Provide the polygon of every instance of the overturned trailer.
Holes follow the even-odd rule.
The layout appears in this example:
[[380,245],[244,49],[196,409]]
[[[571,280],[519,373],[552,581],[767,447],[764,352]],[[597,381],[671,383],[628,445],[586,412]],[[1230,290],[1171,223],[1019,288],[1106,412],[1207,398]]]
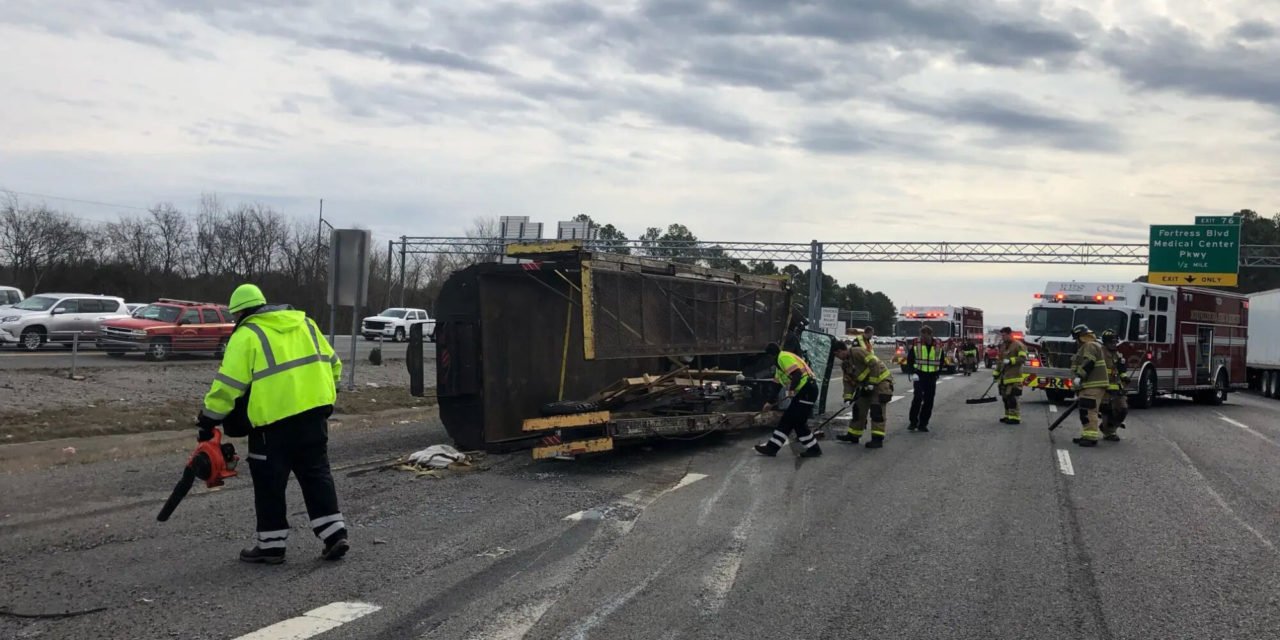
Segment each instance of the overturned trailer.
[[[436,389],[442,422],[458,446],[467,449],[507,450],[532,447],[537,458],[611,450],[617,441],[664,437],[680,437],[766,424],[757,412],[775,389],[768,388],[772,365],[761,353],[769,342],[782,342],[793,325],[790,285],[780,278],[748,275],[647,258],[591,252],[572,242],[508,246],[506,263],[478,264],[454,273],[445,283],[436,305]],[[824,381],[831,369],[830,340],[823,333],[801,336]],[[656,397],[659,384],[677,403],[620,404],[619,398]],[[421,392],[421,365],[417,365],[415,392]]]

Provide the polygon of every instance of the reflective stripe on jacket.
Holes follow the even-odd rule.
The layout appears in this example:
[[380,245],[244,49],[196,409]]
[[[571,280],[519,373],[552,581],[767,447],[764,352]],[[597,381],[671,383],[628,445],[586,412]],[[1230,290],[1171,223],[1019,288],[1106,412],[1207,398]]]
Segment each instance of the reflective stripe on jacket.
[[222,421],[232,410],[236,400],[252,387],[247,409],[249,422],[255,427],[262,427],[318,407],[331,406],[336,398],[336,384],[341,374],[341,362],[315,323],[302,312],[286,309],[264,311],[246,318],[230,338],[218,372],[204,401],[203,415]]
[[[1080,388],[1087,389],[1108,387],[1110,376],[1104,352],[1102,347],[1092,336],[1083,336],[1079,349],[1072,360],[1072,372],[1083,380]],[[1094,365],[1091,370],[1086,371],[1086,366],[1090,361]]]
[[890,378],[891,372],[878,357],[862,348],[858,347],[849,350],[847,358],[842,363],[844,390],[845,394],[852,394],[857,387],[868,384],[877,384]]
[[1012,340],[1007,344],[1002,344],[1000,348],[1001,383],[1006,384],[1022,384],[1023,378],[1022,366],[1027,361],[1028,353],[1024,344],[1017,340]]
[[[791,352],[783,351],[778,354],[775,372],[775,380],[786,389],[797,391],[801,390],[813,377],[813,372],[804,360]],[[793,386],[792,376],[797,372],[801,373],[800,380]]]
[[917,342],[912,348],[912,354],[914,358],[913,368],[918,372],[925,373],[935,373],[939,371],[942,363],[942,350],[936,341],[931,345],[927,345]]

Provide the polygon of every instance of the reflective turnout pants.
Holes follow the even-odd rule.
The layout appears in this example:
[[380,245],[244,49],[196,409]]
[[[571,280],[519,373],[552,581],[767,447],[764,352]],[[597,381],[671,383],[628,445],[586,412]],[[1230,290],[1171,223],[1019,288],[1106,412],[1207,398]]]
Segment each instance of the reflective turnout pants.
[[1081,438],[1088,440],[1101,440],[1102,434],[1099,428],[1100,422],[1100,411],[1108,391],[1104,388],[1087,388],[1080,391],[1078,395],[1078,410],[1082,426]]
[[1020,420],[1020,406],[1019,399],[1022,394],[1022,385],[1018,382],[1012,382],[1008,383],[1000,382],[999,392],[1002,399],[1006,418],[1014,420]]
[[1123,390],[1109,390],[1100,409],[1101,419],[1101,432],[1105,435],[1115,434],[1127,417],[1128,407],[1127,392]]
[[777,427],[768,441],[773,447],[780,448],[785,445],[788,434],[794,431],[799,443],[806,449],[817,446],[817,440],[807,425],[808,421],[812,414],[818,393],[816,384],[810,382],[794,397],[781,418]]
[[860,438],[868,427],[868,418],[870,419],[871,433],[873,439],[883,439],[885,435],[887,416],[887,406],[892,400],[893,386],[890,378],[877,384],[869,390],[865,390],[860,394],[854,406],[854,412],[848,431],[849,435]]
[[261,548],[286,548],[290,528],[287,518],[286,490],[290,473],[295,476],[300,486],[307,509],[313,534],[327,543],[347,535],[344,519],[339,510],[336,492],[327,455],[327,421],[323,413],[297,416],[273,425],[253,429],[248,438],[249,452],[247,456],[254,488],[257,523],[257,546]]

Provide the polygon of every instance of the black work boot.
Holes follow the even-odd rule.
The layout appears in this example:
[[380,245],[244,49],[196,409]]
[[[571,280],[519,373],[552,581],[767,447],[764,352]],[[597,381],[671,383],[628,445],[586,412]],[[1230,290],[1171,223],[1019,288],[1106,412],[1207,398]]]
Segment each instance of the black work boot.
[[756,452],[762,455],[775,458],[780,448],[771,442],[767,442],[753,446]]
[[276,565],[284,563],[286,549],[282,548],[263,549],[255,546],[253,547],[241,550],[239,557],[241,561],[249,563],[258,563]]
[[822,456],[821,446],[815,443],[814,445],[803,449],[799,456],[802,458],[810,458]]
[[855,435],[846,432],[846,433],[838,435],[836,438],[837,441],[845,443],[856,444],[859,442],[861,435]]
[[349,550],[349,544],[344,531],[342,534],[335,534],[326,545],[320,556],[325,560],[330,561],[335,561],[344,557]]
[[1119,442],[1121,439],[1118,434],[1114,433],[1110,433],[1105,435],[1103,439],[1110,442]]
[[928,432],[930,431],[927,425],[920,425],[916,428],[918,432]]
[[1079,437],[1073,439],[1072,442],[1077,445],[1083,447],[1095,447],[1099,444],[1097,440]]
[[910,423],[908,427],[908,431],[916,431],[920,428],[919,427],[916,423]]
[[871,449],[878,449],[883,447],[884,437],[882,436],[875,436],[873,435],[869,442],[865,446],[866,448]]

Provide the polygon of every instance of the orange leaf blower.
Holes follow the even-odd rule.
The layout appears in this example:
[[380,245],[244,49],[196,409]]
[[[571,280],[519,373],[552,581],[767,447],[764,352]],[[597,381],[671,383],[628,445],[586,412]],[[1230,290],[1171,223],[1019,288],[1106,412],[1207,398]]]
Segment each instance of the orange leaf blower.
[[234,447],[231,443],[221,443],[222,431],[215,428],[211,439],[199,443],[189,459],[180,479],[169,496],[157,517],[158,521],[166,522],[178,505],[190,490],[197,478],[205,482],[208,489],[224,485],[224,480],[238,475],[235,470],[239,460]]

